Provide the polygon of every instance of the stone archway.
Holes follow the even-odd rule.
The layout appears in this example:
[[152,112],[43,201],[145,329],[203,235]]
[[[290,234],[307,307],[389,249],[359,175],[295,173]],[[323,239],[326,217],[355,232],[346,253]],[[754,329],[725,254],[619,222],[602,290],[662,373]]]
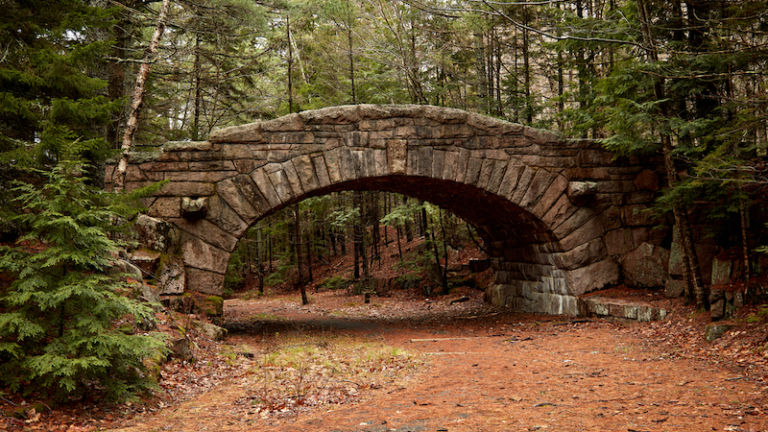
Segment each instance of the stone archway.
[[622,165],[613,161],[612,155],[592,143],[565,141],[551,133],[459,110],[427,106],[390,106],[360,105],[327,108],[214,131],[207,142],[170,142],[155,154],[133,154],[128,172],[128,190],[160,179],[169,181],[148,203],[149,213],[175,224],[181,230],[181,252],[186,270],[187,290],[220,294],[229,255],[249,226],[266,215],[305,198],[341,190],[385,190],[417,197],[445,207],[478,227],[488,245],[496,274],[494,284],[485,291],[491,303],[521,311],[576,315],[582,310],[578,295],[620,281],[621,275],[615,258],[648,239],[648,221],[626,216],[653,199],[653,192],[642,190],[636,179],[649,171],[635,163]]

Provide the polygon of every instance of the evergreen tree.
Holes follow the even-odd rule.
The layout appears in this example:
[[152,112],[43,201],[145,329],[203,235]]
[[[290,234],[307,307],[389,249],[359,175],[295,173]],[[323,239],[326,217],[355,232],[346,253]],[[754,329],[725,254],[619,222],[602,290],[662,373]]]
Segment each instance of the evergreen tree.
[[621,51],[616,51],[612,72],[596,82],[596,102],[582,114],[602,129],[606,147],[620,155],[639,154],[659,154],[663,156],[668,185],[657,209],[673,215],[675,225],[681,234],[684,257],[683,270],[699,307],[707,307],[706,281],[701,280],[695,248],[691,223],[703,226],[706,234],[732,240],[719,242],[723,246],[743,244],[745,273],[749,274],[748,239],[746,235],[748,190],[737,185],[755,178],[757,157],[765,142],[766,114],[764,97],[750,94],[750,90],[765,85],[767,56],[759,41],[768,22],[757,10],[765,7],[757,2],[638,0],[618,3],[619,10],[603,28],[602,39],[615,38],[616,29],[623,30],[626,43]]
[[47,1],[46,0],[2,2],[3,12],[0,16],[0,45],[2,52],[0,63],[0,232],[8,232],[9,217],[13,210],[10,181],[24,174],[18,169],[28,166],[44,167],[66,158],[84,158],[94,163],[94,167],[107,156],[108,145],[103,135],[103,126],[108,123],[119,102],[110,100],[104,95],[106,82],[98,76],[111,43],[105,36],[111,22],[112,11],[77,0]]
[[136,285],[127,283],[124,276],[114,271],[116,251],[125,245],[113,237],[121,227],[114,222],[134,212],[125,204],[129,197],[106,193],[89,185],[81,164],[62,162],[48,172],[37,173],[46,181],[40,186],[25,183],[12,190],[24,212],[16,218],[25,233],[14,245],[0,247],[0,270],[11,276],[10,286],[0,288],[0,385],[9,387],[12,391],[35,392],[60,397],[83,396],[95,390],[116,399],[123,399],[151,387],[145,360],[162,354],[164,345],[161,339],[153,334],[137,333],[137,325],[152,323],[154,316],[150,307],[131,297]]

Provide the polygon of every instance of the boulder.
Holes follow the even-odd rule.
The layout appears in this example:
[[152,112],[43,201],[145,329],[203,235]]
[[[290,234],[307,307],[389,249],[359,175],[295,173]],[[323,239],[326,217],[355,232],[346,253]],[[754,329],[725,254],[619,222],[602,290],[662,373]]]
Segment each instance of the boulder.
[[726,285],[730,284],[733,265],[732,261],[715,258],[712,261],[711,283],[713,286],[720,285]]
[[194,293],[193,296],[193,305],[195,313],[196,313],[210,317],[221,317],[223,314],[223,298],[219,296]]
[[[670,275],[681,276],[683,273],[682,247],[678,240],[674,240],[671,244],[670,248],[670,252],[668,264],[668,271]],[[675,237],[677,233],[675,229]]]
[[640,287],[664,287],[668,276],[667,267],[670,253],[667,249],[647,243],[643,243],[622,258],[621,263],[624,273],[625,279],[628,285]]
[[172,357],[177,358],[184,361],[194,361],[194,356],[192,352],[191,347],[190,340],[185,337],[172,340],[169,347]]
[[115,262],[114,271],[125,275],[138,281],[143,281],[143,275],[141,269],[132,263],[126,260],[121,259],[117,259]]
[[732,328],[733,326],[729,324],[713,324],[706,325],[705,334],[705,338],[709,343],[719,338],[726,332]]
[[[718,255],[720,248],[710,239],[704,239],[700,240],[696,239],[695,249],[700,269],[701,280],[706,284],[711,281],[712,275],[712,267],[714,258]],[[691,229],[696,229],[696,226]]]
[[227,334],[227,329],[221,327],[214,324],[202,321],[198,321],[196,324],[197,330],[205,337],[211,340],[222,340]]
[[158,289],[153,285],[146,284],[142,283],[141,286],[141,295],[142,299],[150,303],[156,304],[160,304],[160,293]]
[[713,321],[725,318],[730,318],[734,316],[737,310],[743,306],[744,298],[743,287],[739,285],[735,286],[716,285],[711,287],[709,296],[710,310],[710,317]]
[[710,313],[710,318],[713,320],[718,320],[724,318],[726,315],[726,302],[724,290],[713,287],[710,291],[709,295]]
[[182,295],[164,295],[160,297],[161,304],[167,308],[174,311],[187,314],[192,313],[193,307],[194,302],[192,296],[188,294]]
[[144,247],[155,251],[164,252],[168,250],[176,241],[178,236],[173,226],[165,221],[142,214],[137,217],[135,225],[137,229],[139,243]]
[[157,276],[158,283],[160,290],[160,294],[166,295],[181,294],[184,292],[186,285],[186,275],[184,266],[181,258],[173,257],[164,263]]
[[744,296],[742,291],[738,290],[730,290],[725,292],[725,317],[733,317],[736,313],[743,305]]
[[687,283],[683,280],[670,278],[665,281],[664,290],[665,297],[672,298],[682,297],[685,293],[687,289]]

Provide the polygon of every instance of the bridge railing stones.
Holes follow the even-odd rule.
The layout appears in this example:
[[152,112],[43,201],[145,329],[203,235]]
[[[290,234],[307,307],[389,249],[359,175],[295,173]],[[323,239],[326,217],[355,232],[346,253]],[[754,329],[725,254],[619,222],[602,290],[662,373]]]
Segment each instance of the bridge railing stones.
[[[307,197],[344,189],[377,189],[403,193],[441,204],[479,227],[493,250],[496,283],[487,290],[490,301],[528,311],[578,314],[577,295],[621,280],[617,257],[649,239],[650,222],[641,210],[653,197],[658,184],[656,173],[643,167],[636,159],[617,163],[612,155],[593,143],[563,140],[555,134],[459,110],[426,106],[400,105],[391,106],[361,105],[328,108],[289,115],[281,118],[212,131],[207,142],[170,142],[155,153],[131,153],[125,186],[130,190],[161,180],[169,181],[147,202],[148,214],[174,223],[182,233],[180,250],[187,270],[187,290],[219,294],[230,255],[240,237],[257,219]],[[184,211],[183,201],[204,199],[205,209],[194,218]]]

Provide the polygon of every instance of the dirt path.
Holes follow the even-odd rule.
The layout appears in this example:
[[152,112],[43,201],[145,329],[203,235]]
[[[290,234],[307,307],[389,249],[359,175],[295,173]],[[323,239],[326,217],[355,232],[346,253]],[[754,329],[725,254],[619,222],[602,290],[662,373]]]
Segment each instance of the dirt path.
[[[574,322],[555,317],[499,315],[471,316],[472,304],[465,306],[468,316],[441,316],[439,307],[421,320],[401,320],[396,317],[381,321],[323,315],[322,301],[309,310],[264,301],[231,303],[229,312],[232,319],[258,310],[257,316],[271,317],[277,310],[292,320],[274,319],[274,323],[283,322],[282,336],[298,331],[304,334],[338,333],[362,342],[378,341],[418,354],[426,360],[408,380],[361,392],[353,402],[339,405],[326,405],[291,413],[266,415],[236,407],[238,402],[254,391],[253,375],[245,374],[193,399],[150,415],[134,418],[123,431],[457,431],[724,431],[768,431],[768,393],[763,387],[735,370],[701,361],[679,359],[635,335],[634,324],[595,320]],[[267,330],[234,334],[227,341],[239,347],[256,347]],[[426,309],[421,302],[414,307]]]

